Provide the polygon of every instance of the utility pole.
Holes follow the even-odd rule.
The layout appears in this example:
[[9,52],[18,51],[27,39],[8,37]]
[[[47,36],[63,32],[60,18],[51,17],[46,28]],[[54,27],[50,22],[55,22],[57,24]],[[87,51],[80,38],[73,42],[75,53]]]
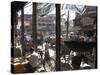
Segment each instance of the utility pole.
[[68,13],[66,25],[66,39],[68,39],[69,27],[69,11],[68,9]]

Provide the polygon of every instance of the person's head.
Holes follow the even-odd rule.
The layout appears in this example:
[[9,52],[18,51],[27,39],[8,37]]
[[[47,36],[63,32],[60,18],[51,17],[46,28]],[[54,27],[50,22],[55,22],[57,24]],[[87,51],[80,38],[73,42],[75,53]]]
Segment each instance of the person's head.
[[49,43],[47,41],[44,42]]
[[73,57],[72,58],[72,66],[73,70],[77,70],[80,69],[81,59],[81,57],[79,56],[75,56]]

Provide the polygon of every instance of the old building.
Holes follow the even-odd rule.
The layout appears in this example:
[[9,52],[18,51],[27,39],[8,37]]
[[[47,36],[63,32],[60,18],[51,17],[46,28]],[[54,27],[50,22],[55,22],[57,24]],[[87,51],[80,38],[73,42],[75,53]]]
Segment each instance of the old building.
[[83,32],[83,33],[88,35],[89,36],[93,36],[94,33],[96,33],[97,21],[97,7],[95,6],[85,6],[86,10],[85,11],[82,15],[78,15],[80,14],[76,13],[76,18],[74,20],[74,26],[78,32]]
[[[55,33],[55,27],[56,29],[55,25],[56,27],[56,21],[55,23],[56,19],[55,15],[56,16],[55,14],[51,14],[51,15],[44,16],[42,17],[38,16],[37,19],[37,31],[40,32],[42,31],[44,33],[49,32],[50,34]],[[25,14],[24,17],[24,21],[25,27],[24,25],[25,29],[25,32],[30,33],[32,33],[32,15],[30,14]],[[65,19],[63,18],[61,18],[61,30],[64,31],[66,30],[65,23]],[[18,19],[18,28],[20,28],[21,22],[20,16]]]

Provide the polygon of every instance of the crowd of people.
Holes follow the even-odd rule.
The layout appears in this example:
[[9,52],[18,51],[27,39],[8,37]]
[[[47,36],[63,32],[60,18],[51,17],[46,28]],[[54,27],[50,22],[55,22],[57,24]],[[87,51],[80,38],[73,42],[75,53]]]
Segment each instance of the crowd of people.
[[[46,63],[50,66],[52,65],[50,62],[50,55],[49,50],[52,46],[53,49],[54,45],[56,45],[56,37],[53,37],[49,36],[48,38],[44,39],[44,36],[38,36],[38,42],[39,44],[37,45],[42,45],[42,49],[43,47],[43,43],[45,43],[44,48],[45,46],[44,51],[44,52],[41,50],[38,51],[38,49],[36,53],[36,50],[35,52],[32,41],[32,36],[30,36],[26,35],[25,38],[25,40],[24,40],[26,44],[25,43],[26,47],[26,52],[30,51],[31,52],[31,56],[29,57],[33,57],[28,61],[30,61],[32,66],[34,65],[37,66],[34,64],[33,60],[34,56],[33,58],[34,54],[36,58],[34,61],[37,63],[39,63],[39,60],[37,59],[40,59],[40,62],[43,66],[45,72],[46,70],[45,62]],[[68,60],[71,60],[70,68],[71,67],[70,69],[72,70],[87,69],[91,68],[91,67],[89,64],[88,67],[82,67],[81,63],[84,61],[85,64],[88,64],[88,61],[86,57],[84,56],[80,56],[76,55],[74,56],[70,59]],[[82,34],[69,33],[68,38],[70,41],[96,41],[96,34],[94,34],[94,35],[90,37],[86,35]],[[65,52],[66,50],[64,43],[65,40],[62,34],[61,37],[61,55],[65,55],[67,53]],[[16,39],[16,41],[19,43],[17,44],[21,44],[20,41],[21,37],[19,35]],[[35,68],[36,71],[36,66]],[[29,66],[31,65],[27,64],[29,65]],[[28,66],[27,67],[29,68]]]

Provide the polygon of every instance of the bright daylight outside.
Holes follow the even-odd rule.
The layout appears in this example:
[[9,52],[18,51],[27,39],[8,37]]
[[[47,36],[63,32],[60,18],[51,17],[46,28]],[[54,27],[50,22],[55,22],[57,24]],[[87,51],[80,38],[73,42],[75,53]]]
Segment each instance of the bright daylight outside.
[[76,5],[66,4],[62,4],[44,3],[24,2],[15,1],[11,3],[11,27],[12,25],[11,34],[11,72],[14,73],[30,73],[49,72],[62,71],[77,70],[92,69],[96,69],[97,67],[97,6]]

